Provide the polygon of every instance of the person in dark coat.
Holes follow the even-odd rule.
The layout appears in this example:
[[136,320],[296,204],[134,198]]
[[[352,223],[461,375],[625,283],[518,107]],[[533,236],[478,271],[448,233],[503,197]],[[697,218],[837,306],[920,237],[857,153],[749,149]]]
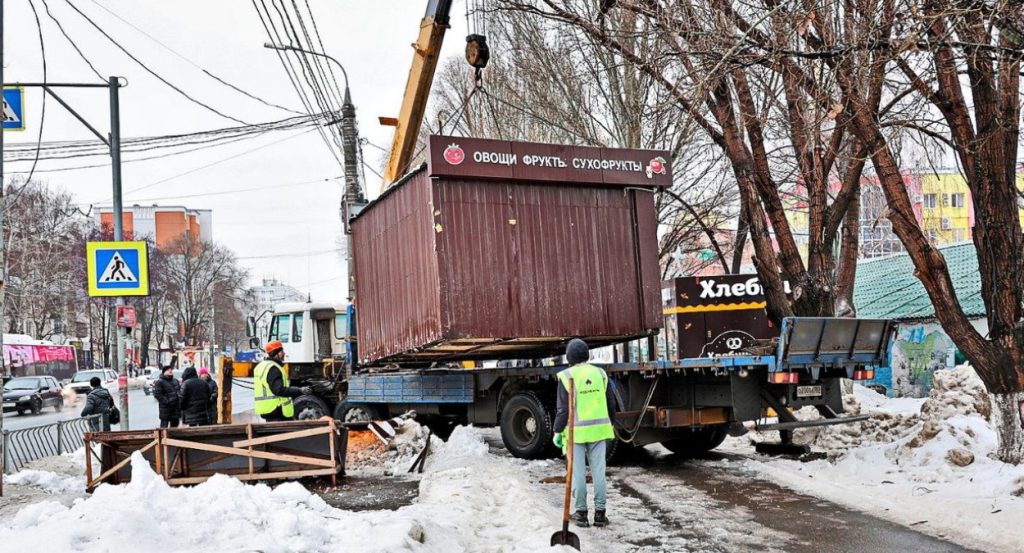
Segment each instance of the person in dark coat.
[[210,402],[208,410],[208,414],[209,424],[217,424],[218,420],[217,416],[218,408],[219,391],[218,386],[215,380],[211,378],[210,371],[206,368],[201,368],[199,371],[199,378],[206,382],[210,389]]
[[173,376],[173,366],[166,366],[163,370],[161,375],[153,385],[153,397],[158,401],[160,428],[175,427],[179,426],[181,412],[179,399],[181,388],[180,384]]
[[209,425],[208,413],[211,391],[209,385],[198,377],[197,370],[193,367],[188,367],[183,374],[180,403],[183,423],[192,426]]
[[111,427],[109,420],[109,415],[114,404],[114,400],[109,391],[101,386],[101,379],[97,377],[90,378],[91,389],[86,398],[86,402],[81,414],[82,417],[87,417],[93,415],[101,415],[100,417],[89,420],[90,429],[95,432],[101,429],[105,432],[110,431]]

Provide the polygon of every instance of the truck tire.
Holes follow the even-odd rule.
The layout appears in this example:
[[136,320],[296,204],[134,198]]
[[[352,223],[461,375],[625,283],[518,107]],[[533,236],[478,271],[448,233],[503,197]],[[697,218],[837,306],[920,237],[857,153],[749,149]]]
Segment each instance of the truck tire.
[[547,458],[552,450],[553,425],[550,415],[539,398],[533,392],[519,392],[508,400],[500,414],[500,425],[502,440],[507,450],[516,458],[532,459]]
[[344,423],[351,422],[368,422],[372,420],[379,420],[380,418],[378,410],[369,404],[353,403],[343,399],[336,407],[333,416],[335,419]]
[[324,416],[328,416],[330,412],[326,402],[316,396],[310,395],[302,395],[293,400],[294,412],[294,416],[295,420],[315,420]]
[[727,436],[727,425],[705,427],[691,431],[683,431],[683,437],[661,442],[661,445],[678,455],[685,457],[699,457],[719,446]]

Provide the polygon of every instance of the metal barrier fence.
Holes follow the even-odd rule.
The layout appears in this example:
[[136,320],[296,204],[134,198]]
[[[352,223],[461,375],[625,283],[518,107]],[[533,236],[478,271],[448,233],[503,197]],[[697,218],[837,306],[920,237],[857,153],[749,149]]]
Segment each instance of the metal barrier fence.
[[31,461],[47,457],[75,451],[84,445],[83,434],[91,431],[90,422],[94,420],[98,423],[103,415],[97,415],[61,421],[56,423],[11,431],[4,430],[2,435],[3,445],[3,460],[2,467],[4,472],[18,471]]

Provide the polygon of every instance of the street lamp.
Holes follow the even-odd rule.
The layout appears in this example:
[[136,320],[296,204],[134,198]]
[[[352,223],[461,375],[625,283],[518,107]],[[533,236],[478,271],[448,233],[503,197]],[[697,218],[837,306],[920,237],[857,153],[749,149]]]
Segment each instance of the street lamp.
[[346,70],[340,62],[334,58],[324,53],[308,50],[294,46],[288,45],[279,45],[268,42],[264,44],[265,48],[282,51],[292,51],[325,58],[335,63],[341,69],[345,82],[344,104],[351,105],[351,101],[349,89],[349,82]]
[[[336,64],[342,72],[345,82],[344,99],[339,120],[331,121],[325,125],[340,123],[342,130],[345,182],[346,186],[341,213],[342,224],[349,241],[349,252],[353,252],[349,220],[366,202],[359,181],[359,162],[357,151],[359,140],[355,108],[352,103],[347,72],[340,62],[327,54],[289,45],[280,45],[268,42],[263,47],[274,50],[295,52],[324,58]],[[348,254],[348,300],[352,301],[354,294],[354,271],[352,255]]]

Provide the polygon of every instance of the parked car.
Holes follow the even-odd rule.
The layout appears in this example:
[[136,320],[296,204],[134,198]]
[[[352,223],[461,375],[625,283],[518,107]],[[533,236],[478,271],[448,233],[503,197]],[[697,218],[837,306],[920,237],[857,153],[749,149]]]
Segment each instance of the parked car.
[[61,385],[55,378],[48,376],[36,376],[34,377],[16,377],[5,383],[3,387],[3,412],[17,411],[19,415],[23,415],[28,411],[38,415],[44,407],[53,407],[57,411],[61,411],[64,404]]
[[102,382],[102,386],[108,389],[111,394],[115,394],[119,390],[118,382],[118,378],[115,372],[109,369],[101,369],[97,370],[85,370],[76,372],[72,378],[68,386],[75,394],[82,395],[86,395],[91,389],[90,380],[94,377],[99,377]]

